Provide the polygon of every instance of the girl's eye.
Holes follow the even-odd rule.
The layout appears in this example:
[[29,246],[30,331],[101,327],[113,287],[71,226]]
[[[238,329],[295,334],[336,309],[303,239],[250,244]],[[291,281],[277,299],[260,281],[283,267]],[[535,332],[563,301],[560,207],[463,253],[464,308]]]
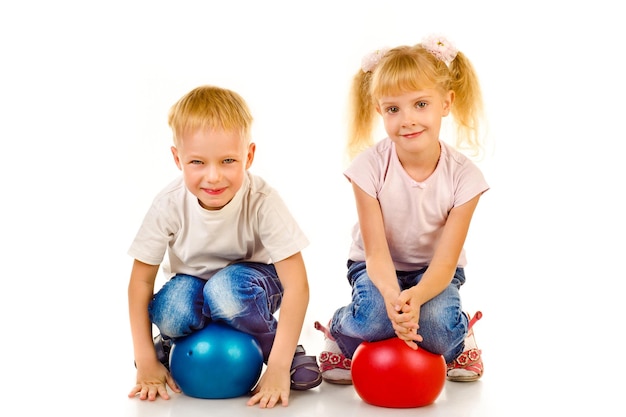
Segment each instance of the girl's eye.
[[422,101],[418,102],[416,104],[417,109],[418,108],[423,108],[427,106],[427,103]]
[[398,111],[398,107],[394,106],[390,106],[392,107],[388,107],[386,110],[387,113],[396,113]]

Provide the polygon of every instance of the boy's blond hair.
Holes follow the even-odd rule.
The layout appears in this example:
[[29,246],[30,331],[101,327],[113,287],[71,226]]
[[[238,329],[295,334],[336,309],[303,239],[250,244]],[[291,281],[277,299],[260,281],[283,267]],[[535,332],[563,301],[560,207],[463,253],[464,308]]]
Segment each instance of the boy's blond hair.
[[215,86],[207,85],[195,88],[184,96],[171,107],[168,118],[168,123],[173,132],[174,143],[178,144],[180,136],[186,133],[202,129],[218,129],[239,132],[246,143],[250,140],[253,118],[246,102],[240,95],[233,91]]

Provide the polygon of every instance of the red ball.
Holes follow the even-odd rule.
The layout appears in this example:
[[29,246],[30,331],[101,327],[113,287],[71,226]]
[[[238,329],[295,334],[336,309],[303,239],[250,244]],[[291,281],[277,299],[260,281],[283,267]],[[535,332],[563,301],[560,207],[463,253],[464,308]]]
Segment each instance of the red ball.
[[416,350],[410,349],[403,340],[395,337],[377,342],[362,342],[355,351],[352,360],[352,379],[355,390],[362,400],[372,405],[391,408],[411,408],[425,406],[434,403],[442,391],[445,383],[447,368],[443,356],[432,353],[420,347]]

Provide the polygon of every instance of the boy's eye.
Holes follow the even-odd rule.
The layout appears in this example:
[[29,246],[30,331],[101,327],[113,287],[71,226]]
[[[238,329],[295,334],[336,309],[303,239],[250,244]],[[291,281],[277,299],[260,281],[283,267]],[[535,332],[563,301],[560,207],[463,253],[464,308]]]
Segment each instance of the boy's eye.
[[225,164],[230,164],[235,162],[235,159],[233,158],[226,158],[228,159],[224,159],[223,162]]
[[193,160],[189,162],[191,163],[190,164],[198,165],[203,164],[203,162],[199,160]]

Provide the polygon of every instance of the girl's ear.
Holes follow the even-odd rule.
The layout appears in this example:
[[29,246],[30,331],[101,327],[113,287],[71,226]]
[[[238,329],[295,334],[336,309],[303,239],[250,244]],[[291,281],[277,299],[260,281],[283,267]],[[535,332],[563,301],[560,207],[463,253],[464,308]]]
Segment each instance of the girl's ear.
[[177,165],[178,169],[182,171],[182,168],[181,163],[179,157],[177,148],[174,145],[173,147],[172,145],[171,150],[174,160],[175,164]]
[[454,101],[455,96],[454,91],[450,90],[443,97],[443,116],[447,116],[450,112]]

